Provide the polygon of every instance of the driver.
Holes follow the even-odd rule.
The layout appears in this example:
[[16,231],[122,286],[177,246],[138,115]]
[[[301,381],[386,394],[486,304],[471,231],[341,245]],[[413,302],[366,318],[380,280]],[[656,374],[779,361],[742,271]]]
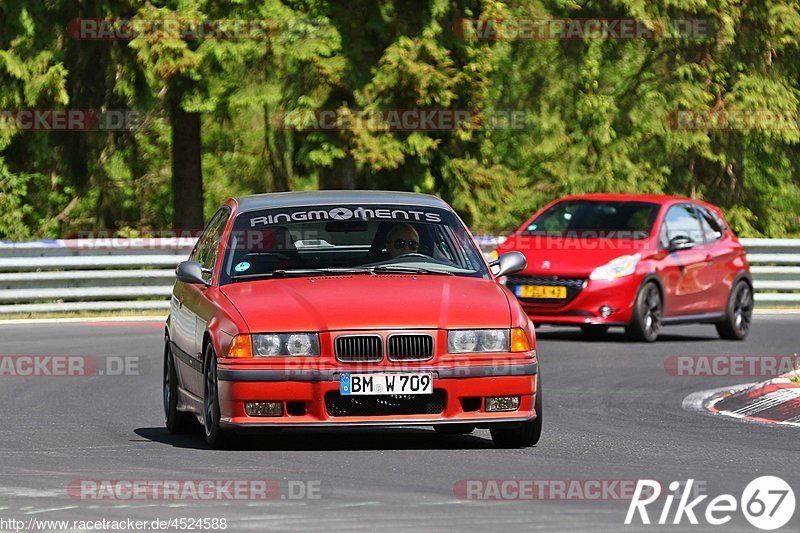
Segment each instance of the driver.
[[411,224],[403,223],[398,223],[390,229],[387,235],[385,246],[391,257],[394,258],[404,254],[413,253],[419,253],[420,242],[418,233]]

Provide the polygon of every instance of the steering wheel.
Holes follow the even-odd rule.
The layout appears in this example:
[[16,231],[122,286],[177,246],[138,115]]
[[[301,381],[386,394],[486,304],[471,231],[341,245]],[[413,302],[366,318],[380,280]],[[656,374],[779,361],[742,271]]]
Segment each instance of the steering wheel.
[[411,257],[415,257],[428,258],[428,256],[424,254],[420,253],[412,252],[408,252],[410,253],[405,253],[395,257],[394,259],[398,259]]

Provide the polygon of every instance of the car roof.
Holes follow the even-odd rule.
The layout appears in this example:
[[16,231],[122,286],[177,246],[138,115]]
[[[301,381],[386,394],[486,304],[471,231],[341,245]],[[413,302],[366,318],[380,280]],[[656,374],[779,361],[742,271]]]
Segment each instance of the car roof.
[[318,191],[307,191],[268,193],[237,197],[233,199],[236,203],[239,212],[282,207],[293,207],[323,205],[350,204],[368,205],[372,204],[409,205],[423,207],[433,207],[450,209],[447,203],[435,196],[426,194],[396,191],[360,190],[322,190]]
[[699,200],[694,200],[686,197],[670,195],[654,194],[613,193],[588,193],[586,194],[580,194],[565,196],[558,199],[560,200],[579,200],[581,199],[590,200],[629,201],[634,201],[649,202],[663,204],[677,201],[682,202],[705,203]]

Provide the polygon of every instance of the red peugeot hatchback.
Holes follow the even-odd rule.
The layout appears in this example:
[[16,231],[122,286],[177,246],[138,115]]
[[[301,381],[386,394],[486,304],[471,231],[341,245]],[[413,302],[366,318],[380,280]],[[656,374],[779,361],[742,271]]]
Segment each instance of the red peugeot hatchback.
[[651,342],[656,340],[662,325],[695,322],[715,324],[719,335],[726,339],[744,339],[749,332],[753,308],[752,281],[744,249],[725,221],[719,208],[704,202],[674,196],[615,194],[589,194],[562,198],[549,204],[535,214],[499,246],[497,252],[520,251],[527,257],[527,267],[523,272],[506,278],[505,284],[515,294],[534,323],[580,326],[588,337],[597,338],[613,326],[624,326],[629,338]]

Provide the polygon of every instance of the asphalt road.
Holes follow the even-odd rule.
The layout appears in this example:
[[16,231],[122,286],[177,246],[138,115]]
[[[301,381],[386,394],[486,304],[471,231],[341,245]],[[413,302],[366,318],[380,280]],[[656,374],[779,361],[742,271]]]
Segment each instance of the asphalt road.
[[[708,494],[732,493],[737,498],[750,480],[768,474],[781,476],[800,493],[800,440],[797,428],[752,425],[682,410],[681,401],[692,392],[739,383],[747,379],[670,376],[663,368],[666,357],[676,354],[790,354],[800,351],[800,315],[759,316],[747,342],[720,341],[711,326],[684,326],[667,329],[658,344],[629,343],[613,331],[604,342],[585,342],[576,330],[543,328],[539,332],[539,350],[543,372],[545,429],[539,446],[524,450],[494,449],[487,430],[460,437],[441,436],[428,429],[301,430],[247,440],[233,451],[208,451],[200,434],[174,438],[163,428],[161,400],[162,329],[158,323],[89,323],[0,325],[0,355],[86,355],[98,358],[104,370],[106,358],[138,357],[138,375],[74,377],[0,377],[0,531],[6,519],[86,519],[226,518],[229,530],[330,530],[417,529],[585,531],[696,531],[715,530],[756,531],[738,511],[724,527],[690,526],[685,518],[680,526],[622,526],[629,500],[592,501],[576,500],[471,501],[457,497],[453,486],[461,480],[633,480],[649,478],[665,481],[696,479]],[[321,490],[318,499],[254,501],[92,501],[69,496],[67,487],[85,479],[140,480],[264,479],[279,481],[282,496],[288,495],[288,481],[304,481]],[[798,531],[800,511],[785,528]],[[651,513],[656,520],[662,506]]]

